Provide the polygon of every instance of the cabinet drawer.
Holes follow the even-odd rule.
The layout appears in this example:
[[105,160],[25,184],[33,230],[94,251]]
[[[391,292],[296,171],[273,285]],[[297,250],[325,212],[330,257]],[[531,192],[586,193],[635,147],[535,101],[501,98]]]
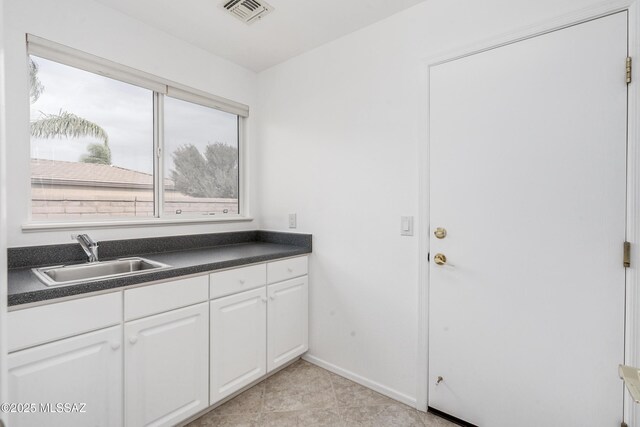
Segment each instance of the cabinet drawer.
[[10,352],[20,349],[68,337],[110,326],[120,324],[122,317],[122,296],[121,291],[107,294],[89,297],[14,311],[8,313],[8,347]]
[[266,264],[256,265],[223,271],[210,274],[210,298],[212,299],[252,289],[266,284]]
[[126,290],[124,293],[124,299],[125,321],[143,317],[191,305],[208,300],[208,277],[205,275],[137,288]]
[[307,262],[307,256],[304,256],[267,263],[267,278],[269,284],[282,281],[301,276],[306,275],[308,271]]

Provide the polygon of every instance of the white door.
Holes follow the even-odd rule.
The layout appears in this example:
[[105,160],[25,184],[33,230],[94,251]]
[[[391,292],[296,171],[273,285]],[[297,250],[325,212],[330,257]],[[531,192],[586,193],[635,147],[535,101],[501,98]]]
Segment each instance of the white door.
[[[447,236],[441,240],[431,235],[429,323],[429,405],[473,424],[488,427],[618,427],[622,419],[623,386],[617,375],[617,365],[623,361],[625,273],[622,263],[622,249],[625,238],[625,181],[627,90],[624,65],[627,54],[627,12],[623,12],[432,67],[430,75],[430,226],[446,228]],[[433,260],[436,253],[447,255],[447,265],[437,265]]]
[[127,427],[158,426],[172,426],[207,407],[208,401],[208,302],[160,314],[125,324],[125,414]]
[[210,404],[213,404],[258,379],[266,373],[266,310],[267,304],[266,287],[226,297],[215,300],[210,303],[210,351],[211,357],[210,366],[211,383]]
[[[71,427],[100,426],[109,427],[122,425],[122,329],[120,325],[111,328],[66,339],[20,351],[10,354],[8,358],[9,372],[9,392],[12,402],[21,404],[34,403],[37,407],[29,407],[29,413],[9,413],[7,426],[18,427]],[[58,403],[76,405],[57,407]]]
[[308,350],[308,282],[307,275],[268,286],[268,318],[267,323],[268,327],[267,358],[267,371],[271,371],[300,355]]

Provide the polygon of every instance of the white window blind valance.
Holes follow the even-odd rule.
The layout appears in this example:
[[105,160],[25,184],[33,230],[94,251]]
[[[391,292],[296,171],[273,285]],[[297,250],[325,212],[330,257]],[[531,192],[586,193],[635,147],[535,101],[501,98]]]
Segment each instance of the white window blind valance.
[[166,95],[175,98],[194,103],[209,107],[244,117],[249,117],[249,106],[242,104],[209,94],[205,92],[190,88],[182,88],[175,85],[168,85]]
[[138,86],[163,94],[244,117],[249,117],[249,106],[171,81],[135,69],[76,49],[29,34],[27,34],[27,45],[28,53],[51,60]]

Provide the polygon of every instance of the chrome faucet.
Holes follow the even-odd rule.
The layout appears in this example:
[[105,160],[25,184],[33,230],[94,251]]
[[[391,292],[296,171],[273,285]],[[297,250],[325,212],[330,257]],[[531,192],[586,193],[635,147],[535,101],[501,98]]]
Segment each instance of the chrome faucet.
[[88,257],[88,262],[92,263],[94,262],[98,262],[98,244],[86,234],[81,234],[79,235],[73,235],[71,236],[73,240],[77,240],[80,245]]

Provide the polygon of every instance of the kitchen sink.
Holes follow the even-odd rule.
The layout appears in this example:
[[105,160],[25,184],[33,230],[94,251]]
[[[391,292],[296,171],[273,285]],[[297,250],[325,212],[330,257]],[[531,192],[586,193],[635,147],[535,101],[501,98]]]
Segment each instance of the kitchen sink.
[[55,286],[76,284],[82,282],[109,279],[119,277],[137,275],[160,270],[171,268],[169,265],[134,256],[133,258],[124,258],[110,261],[90,262],[92,263],[55,266],[37,268],[31,269],[41,282],[48,286]]

